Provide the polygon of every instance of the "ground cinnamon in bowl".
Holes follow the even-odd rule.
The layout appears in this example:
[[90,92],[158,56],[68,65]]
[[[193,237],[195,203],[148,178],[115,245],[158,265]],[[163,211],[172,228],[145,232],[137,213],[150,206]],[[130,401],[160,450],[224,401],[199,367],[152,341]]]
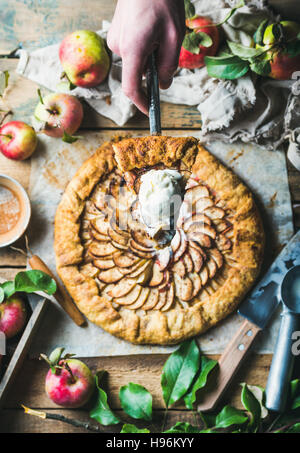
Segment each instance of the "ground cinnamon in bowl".
[[4,247],[14,242],[22,236],[28,225],[30,219],[31,211],[29,199],[27,194],[23,187],[15,180],[5,175],[0,175],[0,247]]

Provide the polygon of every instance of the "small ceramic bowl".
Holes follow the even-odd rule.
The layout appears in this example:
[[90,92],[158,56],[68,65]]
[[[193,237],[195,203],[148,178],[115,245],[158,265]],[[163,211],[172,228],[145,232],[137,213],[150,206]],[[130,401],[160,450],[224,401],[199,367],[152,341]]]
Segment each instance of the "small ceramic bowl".
[[[20,183],[14,179],[6,175],[0,174],[0,248],[5,247],[15,242],[23,235],[27,228],[31,217],[31,207],[29,198],[26,191]],[[3,205],[3,198],[8,196],[8,200],[12,202],[12,207],[16,212],[15,217],[8,218],[4,211],[1,210],[1,202]],[[5,228],[5,221],[10,222],[14,225],[10,228]]]

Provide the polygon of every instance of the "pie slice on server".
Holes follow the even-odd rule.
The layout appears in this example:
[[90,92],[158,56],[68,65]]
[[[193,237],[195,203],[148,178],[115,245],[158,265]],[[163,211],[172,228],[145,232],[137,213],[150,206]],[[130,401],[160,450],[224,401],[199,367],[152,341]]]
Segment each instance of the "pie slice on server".
[[[206,331],[235,310],[258,276],[263,257],[264,237],[262,223],[251,193],[233,172],[225,167],[194,138],[152,136],[150,137],[124,139],[116,143],[104,143],[80,169],[67,187],[57,211],[55,221],[55,248],[58,272],[75,302],[88,319],[114,335],[136,344],[173,344]],[[149,234],[145,225],[137,215],[140,176],[151,169],[176,169],[182,176],[184,190],[182,196],[183,200],[173,233],[167,242],[161,242]]]

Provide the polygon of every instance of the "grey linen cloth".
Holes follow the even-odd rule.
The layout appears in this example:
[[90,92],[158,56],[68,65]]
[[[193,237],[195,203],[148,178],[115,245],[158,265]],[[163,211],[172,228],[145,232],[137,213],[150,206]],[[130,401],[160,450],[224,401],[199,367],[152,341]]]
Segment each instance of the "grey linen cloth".
[[[161,99],[172,104],[196,105],[201,115],[199,126],[202,141],[221,140],[232,143],[238,140],[262,145],[270,149],[278,148],[287,137],[292,137],[293,149],[289,151],[290,157],[299,151],[294,131],[299,124],[300,114],[300,102],[299,98],[300,86],[298,80],[286,81],[277,81],[267,78],[258,77],[250,73],[239,79],[231,81],[215,79],[208,76],[206,67],[193,70],[179,69],[170,88],[161,92]],[[112,64],[107,81],[95,88],[89,89],[77,88],[71,91],[72,94],[82,98],[99,113],[111,119],[121,127],[135,114],[136,108],[123,93],[121,87],[122,64],[119,56],[112,55]],[[58,56],[59,44],[31,51],[21,50],[17,71],[26,77],[54,91],[59,89],[62,70]],[[253,35],[259,23],[266,17],[275,18],[266,1],[260,0],[252,0],[238,10],[222,28],[225,38],[246,45],[250,44]],[[207,16],[217,23],[223,20],[236,2],[232,0],[193,0],[197,14]],[[105,39],[110,24],[104,20],[102,29],[98,33]],[[299,157],[292,162],[300,169]]]

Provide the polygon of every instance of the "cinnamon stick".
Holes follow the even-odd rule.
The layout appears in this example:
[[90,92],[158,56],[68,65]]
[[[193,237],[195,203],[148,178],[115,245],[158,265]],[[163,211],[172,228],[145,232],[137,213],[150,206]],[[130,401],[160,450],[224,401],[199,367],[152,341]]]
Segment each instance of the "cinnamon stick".
[[57,285],[57,290],[53,296],[54,296],[57,301],[64,310],[78,326],[82,326],[86,323],[85,319],[82,314],[74,303],[70,296],[64,288],[58,281],[51,271],[41,258],[36,255],[32,255],[28,261],[29,264],[33,270],[39,270],[44,272],[54,279]]

